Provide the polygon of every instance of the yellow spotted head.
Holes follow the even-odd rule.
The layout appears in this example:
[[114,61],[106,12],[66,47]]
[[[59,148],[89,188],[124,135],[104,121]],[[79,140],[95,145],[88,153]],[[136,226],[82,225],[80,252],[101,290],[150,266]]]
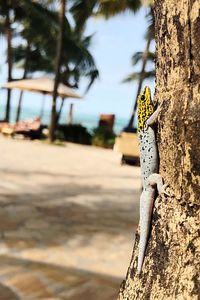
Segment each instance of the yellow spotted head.
[[150,116],[151,116],[154,111],[154,106],[151,97],[151,91],[149,87],[145,87],[138,97],[137,101],[138,107],[138,131],[144,130],[146,126],[146,122]]

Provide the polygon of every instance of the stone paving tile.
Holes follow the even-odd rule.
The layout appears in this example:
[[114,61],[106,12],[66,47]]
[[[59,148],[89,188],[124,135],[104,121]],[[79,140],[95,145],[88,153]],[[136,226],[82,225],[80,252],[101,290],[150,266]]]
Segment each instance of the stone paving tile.
[[27,272],[23,273],[22,274],[22,270],[21,273],[14,276],[12,276],[8,279],[4,281],[6,285],[11,287],[15,290],[19,292],[17,293],[23,298],[41,299],[45,297],[53,297],[54,295],[53,291],[51,292],[49,287],[42,283],[40,279],[37,274],[31,273],[32,274],[27,274]]
[[[55,295],[59,299],[74,300],[79,299],[86,300],[90,299],[99,300],[104,300],[115,299],[117,296],[117,292],[119,288],[119,279],[94,273],[84,271],[70,268],[64,268],[49,264],[35,263],[26,260],[18,259],[3,255],[5,256],[0,256],[0,267],[8,270],[5,272],[0,272],[0,279],[4,286],[0,290],[5,297],[6,300],[23,299],[31,300],[38,299],[54,299]],[[14,268],[10,268],[10,265],[14,265]],[[3,299],[0,293],[0,299],[3,300]]]
[[120,283],[125,276],[131,254],[135,230],[138,222],[138,205],[140,181],[138,168],[120,166],[118,159],[111,151],[69,144],[65,147],[57,147],[22,141],[4,139],[0,138],[1,152],[0,175],[1,179],[0,184],[0,300],[46,300],[112,300],[116,299]]

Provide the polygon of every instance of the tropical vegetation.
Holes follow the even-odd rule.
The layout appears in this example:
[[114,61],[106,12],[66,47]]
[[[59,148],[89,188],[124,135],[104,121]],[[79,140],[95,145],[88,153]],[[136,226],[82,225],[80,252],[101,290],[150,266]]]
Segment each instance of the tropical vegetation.
[[[146,45],[145,50],[142,52],[136,52],[132,57],[132,64],[134,68],[138,63],[141,63],[141,70],[138,72],[134,72],[128,75],[123,81],[124,82],[129,82],[136,81],[139,83],[138,84],[135,101],[133,107],[133,108],[129,122],[127,127],[132,129],[134,122],[135,116],[137,108],[137,98],[141,91],[143,83],[146,79],[151,79],[155,77],[155,67],[154,63],[155,57],[155,53],[150,50],[150,48],[151,44],[155,37],[154,26],[154,19],[153,10],[151,6],[150,9],[146,16],[149,22],[149,26],[147,30],[146,37],[145,35]],[[147,66],[150,61],[150,69],[147,70]]]
[[[59,14],[57,5],[50,5],[48,1],[36,1],[24,0],[20,1],[1,1],[0,16],[0,28],[1,32],[5,37],[7,41],[8,82],[12,80],[12,69],[17,66],[24,69],[22,78],[25,78],[34,72],[39,71],[50,74],[57,74],[55,82],[52,110],[50,133],[54,132],[57,118],[56,92],[59,81],[77,89],[82,76],[88,78],[88,85],[86,88],[86,92],[98,76],[98,71],[96,67],[94,59],[89,51],[89,47],[91,43],[92,37],[84,35],[84,30],[80,31],[77,29],[76,24],[72,24],[67,19],[65,11],[65,1],[61,1],[61,6],[63,10],[62,19],[61,23],[61,14]],[[9,122],[10,116],[10,105],[11,90],[8,91],[5,120]],[[18,106],[16,120],[18,121],[20,117],[21,104],[22,100],[22,93],[21,93]],[[62,45],[58,44],[62,39]]]
[[[19,1],[13,0],[0,0],[0,30],[7,40],[7,45],[8,81],[13,80],[12,71],[14,67],[23,68],[23,73],[22,78],[26,78],[34,73],[38,71],[53,75],[55,80],[54,85],[51,115],[51,120],[49,128],[49,137],[52,142],[55,136],[55,131],[59,116],[57,101],[57,89],[60,82],[64,83],[74,88],[79,86],[80,80],[83,76],[88,78],[87,92],[99,74],[93,58],[89,50],[92,40],[92,36],[86,36],[85,31],[87,20],[92,16],[102,16],[106,19],[128,11],[135,13],[139,10],[143,2],[142,0],[83,0],[38,1],[24,0]],[[154,54],[149,51],[150,44],[153,38],[153,20],[147,32],[146,38],[147,42],[145,51],[134,54],[132,60],[134,66],[142,59],[142,67],[140,72],[131,74],[124,81],[138,80],[138,89],[137,94],[139,93],[144,79],[150,77],[154,76],[154,70],[146,71],[146,66],[148,61],[154,59]],[[8,90],[5,119],[8,122],[10,118],[11,94],[11,90]],[[17,110],[16,121],[20,119],[23,92],[21,93]],[[128,127],[132,126],[136,108],[135,103]]]
[[133,123],[137,107],[137,98],[141,90],[144,80],[147,79],[154,78],[155,74],[154,66],[150,70],[146,70],[148,62],[153,62],[155,57],[154,52],[150,52],[150,46],[154,38],[154,20],[153,11],[151,6],[153,1],[127,0],[105,0],[95,0],[89,1],[79,0],[77,1],[70,1],[74,3],[71,8],[71,11],[77,23],[77,28],[84,28],[85,25],[89,16],[94,15],[102,16],[107,19],[117,15],[128,11],[134,13],[136,13],[143,4],[149,6],[147,17],[149,24],[145,38],[146,40],[146,46],[145,50],[140,52],[136,52],[132,57],[132,66],[136,66],[140,61],[142,66],[140,72],[134,72],[122,81],[124,82],[128,82],[136,80],[138,81],[138,86],[131,116],[127,126],[128,130],[133,127]]

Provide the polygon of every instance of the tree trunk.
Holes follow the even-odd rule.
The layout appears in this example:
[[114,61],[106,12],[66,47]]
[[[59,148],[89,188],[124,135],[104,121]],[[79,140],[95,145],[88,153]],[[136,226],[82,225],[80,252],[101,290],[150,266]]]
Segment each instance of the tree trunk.
[[57,89],[59,84],[60,78],[60,71],[62,54],[64,35],[64,30],[65,10],[65,0],[60,0],[60,10],[59,14],[60,26],[58,39],[57,48],[56,58],[55,77],[53,95],[52,105],[51,116],[51,120],[49,130],[49,138],[50,142],[53,142],[55,138],[55,131],[57,114],[56,105],[57,93]]
[[[25,63],[24,67],[24,71],[23,78],[21,79],[26,79],[26,78],[28,71],[29,56],[30,54],[30,43],[28,40],[26,51]],[[21,91],[20,94],[17,108],[16,119],[16,124],[19,121],[21,112],[22,105],[23,91]]]
[[[11,8],[7,7],[6,20],[6,28],[7,46],[7,55],[8,73],[8,81],[11,81],[12,79],[12,32],[10,16],[10,9]],[[11,89],[8,89],[7,92],[6,113],[5,111],[5,121],[8,122],[10,121],[10,115],[11,97]]]
[[72,125],[73,121],[73,110],[74,104],[72,103],[71,102],[68,115],[67,120],[67,125]]
[[200,164],[200,141],[199,137],[200,127],[200,44],[200,0],[155,0],[156,41],[157,48],[156,59],[156,98],[158,102],[164,100],[159,120],[158,135],[158,141],[160,160],[160,172],[169,187],[170,197],[158,197],[155,202],[152,220],[152,225],[142,271],[139,277],[136,272],[139,236],[137,233],[133,254],[127,276],[121,287],[119,296],[119,300],[146,299],[195,299],[199,299],[200,293]]
[[56,117],[56,124],[58,124],[61,116],[64,104],[65,99],[63,98],[62,97],[60,107]]

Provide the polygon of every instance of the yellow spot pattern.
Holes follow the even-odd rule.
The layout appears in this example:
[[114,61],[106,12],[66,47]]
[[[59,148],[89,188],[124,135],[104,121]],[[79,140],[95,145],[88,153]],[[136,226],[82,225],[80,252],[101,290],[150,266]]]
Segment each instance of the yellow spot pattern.
[[146,126],[146,122],[150,116],[151,116],[154,111],[154,108],[153,103],[151,99],[151,91],[149,87],[145,87],[144,91],[139,95],[137,100],[138,106],[138,131],[144,130],[144,129]]

